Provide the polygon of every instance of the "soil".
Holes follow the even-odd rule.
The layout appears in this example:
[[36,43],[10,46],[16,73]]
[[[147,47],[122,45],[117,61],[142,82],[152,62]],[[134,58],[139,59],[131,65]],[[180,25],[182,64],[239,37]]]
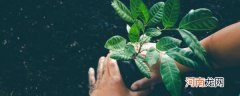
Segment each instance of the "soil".
[[[103,46],[107,39],[114,35],[121,35],[127,38],[126,34],[125,23],[116,14],[111,6],[111,0],[0,0],[0,96],[88,96],[88,87],[87,72],[89,67],[94,67],[96,70],[98,59],[99,57],[107,54],[107,50]],[[240,20],[239,6],[240,2],[239,0],[181,0],[181,16],[184,16],[190,9],[203,8],[209,8],[219,20],[219,27],[213,31],[205,32],[198,32],[194,33],[199,39],[203,38],[230,24],[237,22]],[[224,89],[214,89],[217,96],[235,96],[239,94],[239,82],[230,87],[231,91],[221,91]],[[159,1],[154,0],[147,0],[149,6]],[[121,0],[127,5],[128,0]],[[165,35],[178,36],[176,35],[166,33]],[[232,82],[233,79],[226,79],[226,81]],[[130,81],[126,81],[127,85],[131,83]]]

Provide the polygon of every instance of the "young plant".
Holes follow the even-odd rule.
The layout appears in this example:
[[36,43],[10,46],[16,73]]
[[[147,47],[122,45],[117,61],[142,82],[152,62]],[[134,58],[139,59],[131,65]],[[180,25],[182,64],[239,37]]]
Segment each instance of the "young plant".
[[[207,62],[206,57],[206,53],[205,49],[201,45],[196,37],[190,31],[195,32],[204,31],[213,29],[217,26],[218,20],[213,16],[211,11],[205,8],[193,9],[191,10],[181,19],[179,24],[177,25],[178,18],[180,13],[180,0],[168,0],[165,2],[159,2],[153,5],[149,10],[142,0],[130,0],[130,11],[120,0],[113,0],[112,5],[116,12],[123,20],[127,22],[127,28],[129,43],[124,37],[117,35],[112,37],[106,42],[105,47],[110,50],[112,54],[111,58],[118,60],[129,60],[133,59],[143,75],[148,78],[150,78],[150,67],[157,63],[160,59],[161,62],[160,67],[160,73],[162,77],[162,80],[167,89],[172,96],[181,96],[181,80],[179,70],[174,62],[176,61],[180,63],[197,71],[206,70],[211,70],[211,66]],[[143,49],[143,44],[150,42],[152,37],[159,37],[161,34],[161,32],[179,32],[184,42],[191,50],[184,50],[180,48],[181,40],[173,37],[167,36],[160,38],[155,47],[147,49]],[[143,51],[147,51],[146,57],[139,54]],[[159,52],[165,52],[165,55],[160,56]],[[162,24],[163,28],[160,28],[159,24]]]

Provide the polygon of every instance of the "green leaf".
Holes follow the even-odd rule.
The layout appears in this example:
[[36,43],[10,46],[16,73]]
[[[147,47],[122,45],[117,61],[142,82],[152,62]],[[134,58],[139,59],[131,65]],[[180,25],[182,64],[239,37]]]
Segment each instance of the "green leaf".
[[172,37],[166,36],[167,37],[163,37],[157,42],[156,47],[158,50],[162,51],[166,51],[172,48],[178,47],[182,41],[178,39]]
[[147,24],[148,20],[149,22],[149,16],[150,18],[149,12],[147,7],[144,3],[143,0],[141,4],[140,3],[140,8],[139,8],[141,11],[142,16],[143,14],[144,19],[143,19],[145,24]]
[[143,21],[137,20],[136,20],[135,24],[136,23],[139,30],[143,30],[144,26],[142,22]]
[[133,56],[136,52],[134,46],[130,44],[126,45],[126,46],[124,50],[125,54],[129,56]]
[[[138,26],[136,27],[140,30],[142,30],[144,26],[143,27],[143,23],[139,20],[137,20],[133,22]],[[129,33],[131,28],[127,23],[126,28],[127,32]]]
[[155,4],[151,7],[149,13],[150,11],[150,19],[148,23],[149,26],[152,26],[160,23],[162,19],[163,15],[163,11],[165,3],[163,2],[159,2]]
[[166,53],[167,55],[174,59],[181,64],[188,67],[193,69],[195,70],[199,70],[199,67],[197,62],[195,60],[194,62],[193,56],[194,58],[194,54],[193,52],[189,50],[185,50],[180,48],[175,48],[168,50]]
[[200,9],[193,10],[189,11],[189,12],[181,21],[179,25],[179,28],[182,29],[192,30],[196,31],[203,30],[210,30],[216,28],[218,24],[218,22],[217,18],[213,16],[211,11],[208,9],[204,8],[200,8]]
[[211,68],[207,62],[206,57],[205,59],[206,52],[205,50],[196,37],[190,32],[184,29],[179,29],[179,32],[187,46],[189,46],[189,47],[194,53],[199,60],[209,69]]
[[151,39],[152,38],[144,34],[142,35],[141,35],[140,39],[140,43],[143,43],[141,44],[146,43],[150,42]]
[[118,51],[120,52],[113,52],[110,57],[113,59],[118,60],[126,61],[132,59],[132,57],[131,56],[127,56],[123,51]]
[[155,28],[150,28],[146,30],[146,35],[152,37],[156,37],[160,35],[161,35],[161,31],[159,29]]
[[106,42],[104,47],[110,50],[116,51],[121,50],[123,50],[126,45],[126,39],[118,35],[117,35],[115,36],[114,36],[107,40],[107,42]]
[[159,61],[160,55],[158,52],[158,50],[157,52],[155,48],[150,48],[147,52],[146,56],[146,60],[147,62],[150,66],[151,67],[157,63]]
[[142,36],[141,34],[140,40],[139,40],[141,44],[147,43],[150,42],[151,39],[152,38],[144,34]]
[[130,0],[130,4],[131,14],[134,19],[138,19],[136,18],[138,17],[140,13],[138,8],[140,4],[139,5],[139,0]]
[[145,24],[148,22],[150,16],[149,15],[148,8],[147,7],[142,0],[130,0],[130,3],[131,13],[134,19],[137,19],[139,17],[143,20]]
[[180,13],[180,0],[167,0],[164,7],[163,17],[162,21],[165,28],[173,27],[176,23]]
[[166,88],[169,92],[171,95],[172,96],[181,96],[181,83],[182,83],[181,81],[180,72],[176,65],[174,60],[167,55],[163,55],[162,59],[161,60],[160,68],[160,72],[162,79],[163,82]]
[[135,23],[131,26],[131,28],[128,34],[129,40],[134,43],[134,42],[138,42],[140,37],[140,31],[138,27],[138,25],[139,24]]
[[130,23],[133,23],[134,20],[133,19],[131,16],[131,14],[129,10],[121,1],[117,0],[113,0],[112,4],[111,4],[114,9],[119,16],[124,20]]
[[134,46],[129,44],[127,45],[126,45],[125,49],[122,51],[116,51],[111,54],[111,58],[117,60],[128,60],[132,59],[134,54],[136,53],[135,50]]
[[144,58],[139,55],[138,55],[135,60],[135,62],[140,71],[145,77],[150,78],[151,78],[150,72],[151,74],[151,72],[149,68],[144,62]]

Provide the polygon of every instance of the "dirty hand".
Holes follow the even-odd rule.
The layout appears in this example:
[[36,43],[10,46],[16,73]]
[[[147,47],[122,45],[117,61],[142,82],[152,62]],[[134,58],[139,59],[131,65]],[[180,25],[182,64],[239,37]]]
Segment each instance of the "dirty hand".
[[90,68],[89,71],[89,84],[90,90],[89,92],[90,96],[147,96],[147,95],[149,92],[149,90],[139,91],[134,91],[136,92],[131,91],[125,87],[124,83],[121,76],[117,63],[115,60],[109,58],[109,54],[107,57],[101,57],[99,60],[99,62],[97,72],[97,77],[95,80],[95,73],[93,68]]

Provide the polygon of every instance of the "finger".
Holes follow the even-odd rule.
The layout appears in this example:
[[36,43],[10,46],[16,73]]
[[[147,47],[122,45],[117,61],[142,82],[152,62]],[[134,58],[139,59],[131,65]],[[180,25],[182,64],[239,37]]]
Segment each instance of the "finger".
[[89,86],[90,90],[93,89],[94,86],[96,82],[95,77],[95,72],[93,68],[89,68],[88,74],[89,76],[88,75],[89,79]]
[[108,69],[108,64],[110,56],[110,54],[108,54],[105,59],[104,62],[104,69],[103,69],[104,71],[104,75],[108,77],[109,74],[110,76],[109,67]]
[[100,57],[98,64],[97,75],[97,80],[100,80],[103,74],[104,70],[103,71],[104,67],[104,63],[105,57],[101,56],[103,57]]
[[131,90],[131,94],[133,94],[130,96],[148,96],[151,92],[153,89],[153,87],[151,87],[149,88],[144,90],[138,91],[136,91],[132,92]]
[[151,71],[151,78],[150,79],[146,78],[141,79],[137,81],[132,84],[131,89],[134,90],[144,89],[152,85],[154,85],[160,82],[161,82],[161,78],[159,70],[159,64],[155,64],[151,69],[152,73]]
[[145,78],[141,79],[135,82],[131,85],[131,89],[134,90],[139,90],[149,88],[151,86],[155,85],[155,80],[153,79],[152,79]]
[[140,55],[145,57],[147,53],[147,51],[142,51],[140,54]]
[[108,65],[109,71],[111,76],[117,77],[121,77],[121,76],[118,65],[117,66],[117,61],[110,58],[109,59]]

